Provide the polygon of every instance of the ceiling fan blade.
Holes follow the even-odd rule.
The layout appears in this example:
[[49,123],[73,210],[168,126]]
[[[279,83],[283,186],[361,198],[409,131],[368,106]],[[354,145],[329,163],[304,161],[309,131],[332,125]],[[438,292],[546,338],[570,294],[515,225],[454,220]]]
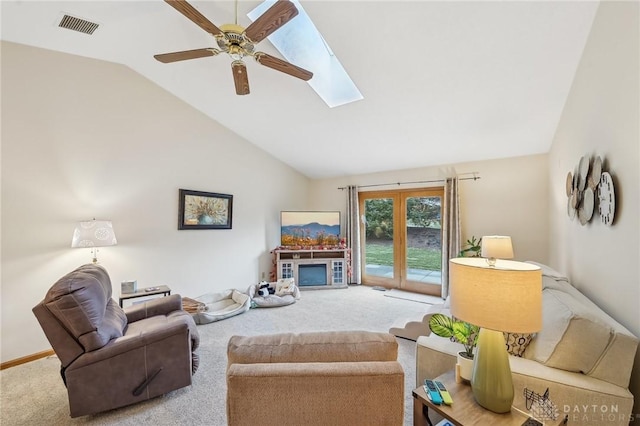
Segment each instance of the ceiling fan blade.
[[155,59],[163,63],[170,63],[185,60],[200,58],[205,57],[214,56],[220,53],[221,51],[217,49],[211,48],[206,48],[202,49],[198,49],[183,51],[161,54],[154,55]]
[[215,36],[215,35],[222,34],[222,31],[205,17],[196,9],[184,0],[165,0],[166,2],[186,17],[199,26],[204,30],[209,33]]
[[236,95],[246,95],[250,93],[249,86],[248,77],[246,67],[244,63],[240,60],[232,61],[232,69],[236,91]]
[[253,43],[258,43],[285,24],[297,15],[298,11],[294,4],[288,0],[278,0],[277,2],[245,29],[245,36],[250,39]]
[[261,52],[257,52],[253,55],[256,61],[265,66],[290,75],[306,81],[310,80],[313,77],[313,73],[290,63],[265,53]]

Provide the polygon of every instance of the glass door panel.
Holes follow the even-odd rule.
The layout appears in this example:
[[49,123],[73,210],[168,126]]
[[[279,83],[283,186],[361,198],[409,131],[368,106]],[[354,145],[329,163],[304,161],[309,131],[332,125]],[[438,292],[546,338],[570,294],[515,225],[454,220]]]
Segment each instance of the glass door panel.
[[364,275],[369,283],[383,285],[387,287],[397,287],[398,282],[395,270],[394,223],[394,208],[396,203],[393,197],[378,198],[375,194],[369,194],[363,203],[361,211],[364,225],[363,240],[363,255]]
[[403,287],[409,290],[425,293],[439,294],[441,283],[442,244],[441,217],[442,198],[438,196],[414,196],[410,194],[405,194],[404,201],[405,250],[405,260],[404,265],[405,269]]

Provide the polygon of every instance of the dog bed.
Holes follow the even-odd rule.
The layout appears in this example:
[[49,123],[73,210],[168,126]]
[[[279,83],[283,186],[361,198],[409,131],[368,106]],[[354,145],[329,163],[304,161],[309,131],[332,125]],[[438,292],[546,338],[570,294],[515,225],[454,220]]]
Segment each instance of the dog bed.
[[250,309],[251,298],[246,294],[234,289],[230,289],[220,293],[211,293],[200,296],[194,299],[198,304],[197,312],[191,314],[197,324],[205,324],[225,319],[245,312]]
[[[268,283],[264,282],[250,286],[247,292],[251,300],[251,307],[276,307],[289,305],[295,303],[300,297],[300,292],[293,278],[280,279],[275,282]],[[269,294],[264,294],[266,289]],[[260,291],[262,287],[262,295]]]

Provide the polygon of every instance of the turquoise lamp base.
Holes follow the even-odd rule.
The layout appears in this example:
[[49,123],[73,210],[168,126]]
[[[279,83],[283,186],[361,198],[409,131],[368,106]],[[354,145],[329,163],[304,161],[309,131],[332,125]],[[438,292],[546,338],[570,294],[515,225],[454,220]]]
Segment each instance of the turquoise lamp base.
[[476,353],[474,357],[474,364],[471,382],[472,392],[477,403],[488,410],[498,413],[510,412],[514,397],[514,391],[509,361],[503,332],[482,328],[479,334]]

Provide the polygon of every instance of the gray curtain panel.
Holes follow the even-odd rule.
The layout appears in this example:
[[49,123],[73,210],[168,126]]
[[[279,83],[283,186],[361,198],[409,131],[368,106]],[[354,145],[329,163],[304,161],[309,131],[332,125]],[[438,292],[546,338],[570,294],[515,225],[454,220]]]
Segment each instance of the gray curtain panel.
[[446,298],[449,294],[449,259],[458,257],[461,247],[461,230],[459,208],[458,178],[445,178],[444,193],[444,198],[442,228],[442,284],[441,297]]
[[361,268],[360,245],[360,232],[359,213],[358,190],[357,186],[347,186],[347,204],[346,233],[347,245],[351,250],[351,273],[350,284],[361,284]]

